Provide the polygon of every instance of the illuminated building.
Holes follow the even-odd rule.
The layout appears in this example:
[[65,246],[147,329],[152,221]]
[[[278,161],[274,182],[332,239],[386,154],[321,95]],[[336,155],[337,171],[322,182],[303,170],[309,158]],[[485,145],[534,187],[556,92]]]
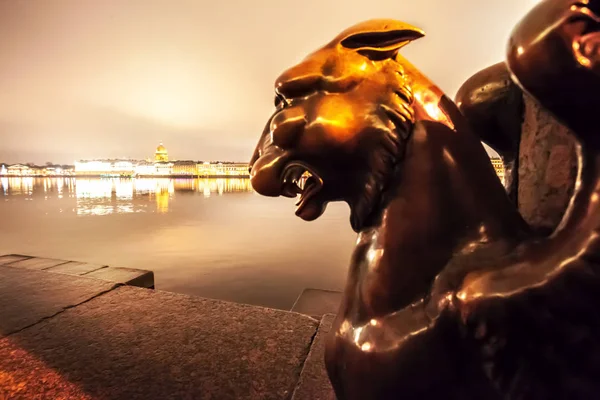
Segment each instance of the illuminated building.
[[75,171],[74,166],[69,165],[65,165],[61,167],[61,169],[60,174],[57,167],[57,174],[61,175],[65,175],[70,176],[74,175]]
[[97,160],[83,160],[81,161],[77,161],[74,163],[76,175],[91,175],[89,176],[98,175],[102,175],[110,173],[111,169],[111,164],[109,161]]
[[168,176],[172,175],[172,173],[173,163],[167,162],[157,162],[156,164],[155,162],[156,171],[156,175],[159,176]]
[[138,176],[152,176],[157,175],[156,167],[155,163],[147,161],[143,161],[138,163],[135,167],[135,175]]
[[7,174],[10,176],[29,176],[33,174],[32,170],[29,166],[21,164],[16,164],[8,166],[7,170]]
[[167,149],[163,146],[162,141],[157,148],[155,152],[155,161],[158,162],[168,162],[168,154]]
[[73,175],[82,177],[180,177],[227,178],[231,177],[240,178],[249,178],[248,163],[224,162],[202,162],[187,160],[181,160],[169,161],[167,150],[161,142],[156,148],[154,160],[149,159],[145,161],[125,159],[96,159],[76,161],[73,166],[48,165],[44,167],[37,167],[30,164],[0,165],[0,175],[13,176],[69,176]]
[[73,175],[74,171],[74,167],[68,166],[48,166],[43,169],[43,175],[48,176],[68,176]]
[[494,157],[490,159],[493,166],[495,170],[497,175],[503,184],[505,184],[505,173],[504,164],[501,158]]
[[172,175],[182,177],[188,176],[193,177],[197,175],[197,163],[194,161],[174,161],[172,168]]
[[240,177],[249,177],[248,163],[219,162],[213,163],[205,162],[197,164],[197,172],[198,176],[203,177],[227,177],[231,176]]
[[212,165],[208,162],[204,162],[202,163],[198,163],[197,166],[197,175],[201,177],[207,177],[209,176],[211,172],[211,168],[209,167]]
[[75,162],[75,176],[133,176],[135,173],[136,162],[132,160],[83,160]]
[[64,165],[65,166],[57,165],[48,165],[43,167],[30,164],[16,164],[10,165],[4,164],[0,164],[0,176],[36,177],[42,177],[49,176],[47,177],[62,176],[70,176],[74,174],[74,169],[72,166]]

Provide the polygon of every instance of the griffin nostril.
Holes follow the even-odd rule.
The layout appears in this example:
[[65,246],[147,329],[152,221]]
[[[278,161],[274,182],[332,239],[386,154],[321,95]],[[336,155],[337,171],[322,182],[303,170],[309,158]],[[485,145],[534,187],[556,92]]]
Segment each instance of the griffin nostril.
[[301,109],[290,109],[281,113],[281,114],[274,118],[271,124],[271,132],[273,144],[281,148],[289,148],[295,144],[306,124],[304,113]]

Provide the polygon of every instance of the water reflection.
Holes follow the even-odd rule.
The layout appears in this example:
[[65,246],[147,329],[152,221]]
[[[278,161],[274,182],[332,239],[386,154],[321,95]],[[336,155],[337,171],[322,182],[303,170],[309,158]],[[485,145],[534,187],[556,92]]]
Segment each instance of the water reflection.
[[35,200],[40,199],[47,200],[69,198],[75,198],[75,206],[73,210],[77,215],[104,215],[116,213],[125,213],[148,212],[165,213],[169,212],[169,204],[177,193],[183,194],[187,193],[200,195],[206,198],[232,193],[243,192],[253,192],[248,179],[170,179],[166,178],[146,179],[124,179],[116,178],[110,179],[56,178],[0,178],[0,194],[5,200],[14,199]]
[[35,178],[30,177],[18,178],[7,178],[5,177],[0,180],[0,184],[2,185],[2,191],[4,195],[11,195],[30,196],[33,194],[33,190],[34,182]]
[[63,179],[0,177],[0,254],[19,253],[100,264],[154,270],[157,289],[289,310],[305,288],[342,289],[345,281],[347,264],[357,237],[348,224],[349,212],[346,204],[330,204],[324,216],[317,221],[308,223],[294,216],[294,199],[276,199],[255,195],[245,179],[83,179],[67,177]]

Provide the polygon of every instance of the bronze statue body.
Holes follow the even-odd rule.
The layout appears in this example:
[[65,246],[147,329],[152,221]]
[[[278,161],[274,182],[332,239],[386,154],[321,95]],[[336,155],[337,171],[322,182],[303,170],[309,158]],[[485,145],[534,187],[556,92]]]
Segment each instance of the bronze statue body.
[[[326,366],[338,399],[419,399],[440,396],[453,399],[590,398],[600,397],[599,313],[595,303],[600,300],[598,230],[600,226],[598,140],[593,134],[595,114],[600,105],[599,67],[598,4],[588,1],[544,0],[514,30],[508,52],[508,67],[516,82],[576,132],[582,147],[581,171],[575,197],[559,228],[548,238],[536,237],[524,222],[497,177],[479,140],[462,112],[436,86],[397,53],[402,46],[424,35],[419,29],[397,21],[373,20],[354,26],[280,76],[276,83],[276,110],[264,130],[250,164],[252,184],[257,192],[269,196],[300,197],[296,214],[307,221],[320,217],[329,201],[346,201],[351,207],[351,225],[358,235],[341,306],[326,346]],[[496,97],[463,104],[463,108],[488,121]],[[488,141],[511,152],[511,127],[506,125],[489,134]],[[484,106],[483,113],[468,105]]]

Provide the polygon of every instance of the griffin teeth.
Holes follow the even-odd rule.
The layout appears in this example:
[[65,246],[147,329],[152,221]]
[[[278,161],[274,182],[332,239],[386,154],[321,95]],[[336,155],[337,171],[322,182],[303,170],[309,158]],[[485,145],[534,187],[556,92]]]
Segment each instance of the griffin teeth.
[[298,178],[293,181],[295,185],[299,188],[301,194],[305,189],[307,180],[311,177],[312,177],[312,175],[309,171],[305,170]]

